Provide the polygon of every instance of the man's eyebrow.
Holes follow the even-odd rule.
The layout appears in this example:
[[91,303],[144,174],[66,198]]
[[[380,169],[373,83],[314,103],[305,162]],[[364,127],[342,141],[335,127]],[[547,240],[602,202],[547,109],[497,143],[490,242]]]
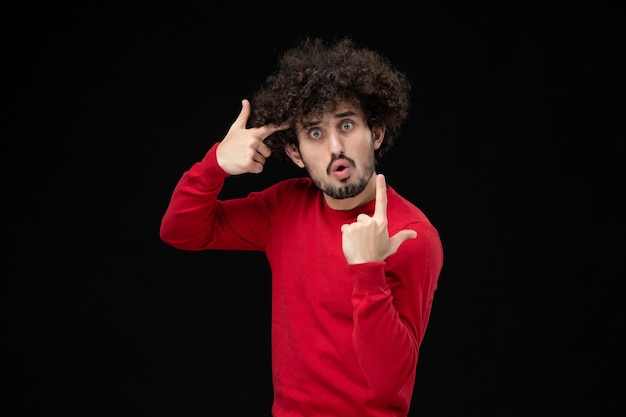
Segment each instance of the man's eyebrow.
[[[344,112],[335,114],[332,116],[336,119],[342,118],[350,116],[353,116],[357,114],[354,110],[349,110]],[[304,122],[302,123],[302,127],[303,129],[307,129],[321,123],[321,120],[309,120],[311,121]]]
[[310,120],[312,121],[304,122],[302,124],[302,128],[304,129],[308,129],[320,123],[322,121],[320,120]]
[[342,113],[339,113],[334,115],[335,118],[341,118],[349,116],[353,116],[356,115],[356,112],[351,110],[349,110]]

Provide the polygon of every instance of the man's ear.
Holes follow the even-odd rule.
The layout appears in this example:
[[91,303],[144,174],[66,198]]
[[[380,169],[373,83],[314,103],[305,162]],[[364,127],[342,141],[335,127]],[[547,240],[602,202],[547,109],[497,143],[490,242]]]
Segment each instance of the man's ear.
[[383,125],[378,125],[371,128],[373,144],[374,144],[374,149],[378,149],[381,145],[383,141],[385,133],[385,126]]
[[304,164],[297,148],[294,144],[289,144],[284,147],[285,152],[289,157],[298,167],[303,168],[304,168]]

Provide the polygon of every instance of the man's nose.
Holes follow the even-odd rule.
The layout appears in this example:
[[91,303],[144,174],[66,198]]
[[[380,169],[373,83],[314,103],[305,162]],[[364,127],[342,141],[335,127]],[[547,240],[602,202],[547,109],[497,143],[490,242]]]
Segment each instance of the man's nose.
[[341,137],[337,132],[333,130],[333,131],[330,132],[329,138],[329,142],[330,150],[331,154],[340,155],[343,151],[343,143]]

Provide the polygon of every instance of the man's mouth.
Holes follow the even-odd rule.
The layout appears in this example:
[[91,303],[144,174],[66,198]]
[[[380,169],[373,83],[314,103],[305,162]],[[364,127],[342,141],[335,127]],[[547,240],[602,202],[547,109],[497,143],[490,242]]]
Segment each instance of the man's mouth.
[[343,180],[349,177],[351,172],[351,167],[350,162],[344,159],[340,159],[335,161],[331,165],[330,170],[335,177],[340,180]]

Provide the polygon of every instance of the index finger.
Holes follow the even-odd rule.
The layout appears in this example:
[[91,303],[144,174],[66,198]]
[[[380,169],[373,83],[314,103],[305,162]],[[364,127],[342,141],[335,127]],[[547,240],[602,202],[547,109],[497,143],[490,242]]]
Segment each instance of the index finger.
[[387,192],[385,176],[382,174],[378,174],[376,178],[376,201],[375,206],[374,217],[379,217],[386,221],[387,211]]
[[289,123],[284,123],[282,124],[277,126],[273,124],[270,124],[264,125],[258,128],[259,130],[260,135],[264,138],[266,138],[277,131],[288,129],[290,127]]

